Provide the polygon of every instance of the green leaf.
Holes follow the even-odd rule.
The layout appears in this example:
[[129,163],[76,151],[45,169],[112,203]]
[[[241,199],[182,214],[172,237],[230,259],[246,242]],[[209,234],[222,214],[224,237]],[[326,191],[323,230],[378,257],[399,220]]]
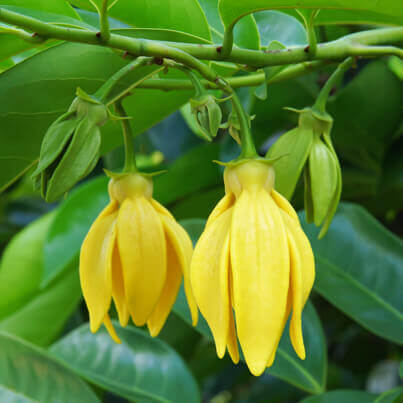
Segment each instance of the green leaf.
[[273,41],[278,41],[287,47],[294,46],[300,46],[307,43],[306,36],[306,32],[304,26],[296,18],[278,11],[270,11],[266,10],[255,14],[254,16],[259,30],[262,46],[266,46]]
[[28,226],[15,236],[5,249],[0,268],[0,330],[9,332],[36,344],[41,345],[49,345],[60,332],[66,321],[77,306],[81,296],[76,262],[72,264],[65,274],[49,284],[44,290],[40,291],[40,283],[43,273],[44,262],[43,249],[45,238],[55,216],[54,212],[42,217]]
[[[119,0],[110,8],[109,13],[110,16],[131,26],[139,28],[162,28],[180,31],[192,34],[210,40],[211,36],[208,24],[201,8],[196,0]],[[84,9],[93,10],[92,6],[88,0],[73,0],[72,3]],[[100,0],[95,3],[100,4]]]
[[[94,93],[103,82],[117,70],[124,66],[127,62],[109,50],[101,47],[78,44],[63,44],[44,51],[7,70],[0,75],[0,125],[2,132],[0,140],[0,190],[5,188],[22,175],[36,163],[42,139],[51,122],[67,110],[74,97],[76,86],[82,87],[87,93]],[[135,94],[125,101],[125,107],[129,114],[136,117],[134,128],[135,134],[141,133],[180,107],[192,95],[191,91],[165,93],[157,90],[137,90]],[[122,142],[119,122],[110,122],[102,128],[102,153],[110,150]],[[128,83],[131,77],[122,83]]]
[[370,215],[361,207],[351,204],[342,204],[339,209],[326,236],[321,241],[317,239],[318,229],[302,220],[302,224],[310,240],[314,252],[316,264],[316,271],[315,290],[319,292],[323,297],[367,329],[381,337],[399,344],[403,343],[403,308],[401,294],[403,283],[403,249],[401,240],[385,229]]
[[26,342],[6,333],[0,332],[0,401],[10,403],[95,403],[100,402],[96,396],[88,386],[78,377],[52,358],[44,351]]
[[277,377],[307,392],[316,394],[324,392],[326,387],[327,365],[327,353],[326,340],[320,320],[312,304],[309,301],[303,311],[302,324],[304,342],[306,349],[306,359],[303,361],[298,358],[291,344],[289,336],[289,323],[284,330],[275,361],[272,367],[267,370],[268,373]]
[[374,402],[375,403],[401,403],[401,402],[403,398],[403,387],[399,387],[385,392],[380,395]]
[[[78,273],[78,265],[75,261],[61,276],[42,290],[37,289],[36,294],[23,306],[18,310],[0,321],[0,330],[11,333],[40,346],[46,346],[53,342],[59,335],[65,324],[76,308],[81,298],[81,291]],[[22,282],[26,280],[21,278]]]
[[[289,336],[288,324],[285,329],[277,351],[275,362],[272,367],[267,370],[268,373],[311,393],[322,393],[325,389],[327,369],[327,353],[325,337],[322,328],[321,323],[312,304],[308,303],[303,312],[302,323],[304,339],[304,343],[307,351],[307,357],[304,361],[299,359],[293,349]],[[196,243],[204,228],[205,220],[197,219],[181,220],[182,226],[186,229],[194,243]],[[173,309],[176,313],[190,325],[192,323],[188,307],[183,293],[180,293]],[[196,328],[199,332],[209,339],[213,340],[209,327],[203,317],[199,314],[199,322]]]
[[225,27],[230,27],[244,16],[258,11],[274,9],[286,10],[301,8],[321,9],[317,19],[315,21],[316,24],[341,24],[361,24],[365,23],[392,24],[400,25],[403,18],[403,12],[399,0],[385,0],[380,8],[377,0],[369,0],[364,2],[360,0],[306,0],[302,1],[290,0],[252,0],[248,1],[240,0],[220,0],[219,5],[219,11]]
[[[327,110],[334,118],[334,125],[332,133],[336,149],[347,159],[355,165],[362,167],[366,170],[371,169],[376,170],[380,168],[386,150],[395,137],[395,133],[401,121],[401,96],[403,84],[389,68],[384,60],[377,60],[364,67],[349,84],[337,92],[336,96],[329,100]],[[381,81],[383,86],[378,86]],[[354,119],[351,118],[354,113]]]
[[157,402],[192,403],[201,402],[197,384],[185,364],[177,353],[165,343],[158,339],[153,339],[143,331],[132,327],[121,328],[115,321],[114,325],[123,344],[116,344],[103,328],[93,335],[87,325],[80,327],[55,344],[50,349],[50,353],[62,361],[75,372],[89,381],[118,395],[139,403],[148,402]]
[[[234,42],[238,47],[253,49],[259,49],[260,43],[259,34],[256,23],[253,16],[248,16],[240,22],[234,33]],[[219,0],[198,0],[207,18],[208,23],[209,23],[214,43],[219,44],[223,43],[224,29],[218,10],[218,6]]]
[[16,311],[25,305],[36,293],[42,275],[43,261],[43,246],[45,238],[55,214],[51,213],[42,217],[25,228],[14,237],[7,246],[3,254],[0,267],[0,320]]
[[5,5],[27,8],[25,9],[37,10],[42,12],[46,9],[46,13],[62,14],[63,15],[72,17],[77,18],[78,16],[74,9],[64,0],[1,0],[1,6],[7,6]]
[[352,390],[338,390],[334,391],[328,392],[321,395],[309,397],[305,399],[300,403],[338,403],[342,402],[349,403],[373,403],[374,401],[375,395],[367,392]]

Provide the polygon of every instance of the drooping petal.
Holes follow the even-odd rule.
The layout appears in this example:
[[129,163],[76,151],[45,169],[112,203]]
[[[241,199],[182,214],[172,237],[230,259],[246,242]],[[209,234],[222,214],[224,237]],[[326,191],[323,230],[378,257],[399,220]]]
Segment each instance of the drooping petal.
[[120,208],[117,222],[118,236],[118,245],[123,271],[125,296],[129,311],[133,321],[138,326],[144,325],[157,304],[166,280],[166,248],[164,232],[161,221],[157,213],[148,200],[141,196],[130,199],[125,199]]
[[302,294],[303,308],[308,298],[313,286],[315,277],[315,264],[313,252],[310,243],[301,226],[293,221],[285,219],[287,230],[293,237],[300,256],[301,263],[302,283]]
[[279,193],[273,189],[271,194],[273,198],[273,199],[279,208],[285,212],[299,223],[299,219],[294,209],[287,199],[284,197]]
[[227,349],[232,360],[236,365],[239,361],[239,353],[237,337],[234,317],[233,306],[233,287],[232,272],[232,268],[230,262],[230,253],[228,257],[229,261],[228,280],[229,297],[230,301],[229,306],[229,322],[227,340]]
[[288,228],[291,220],[287,213],[283,213],[283,217],[287,230],[287,235],[290,254],[290,291],[292,303],[292,315],[290,323],[290,336],[291,342],[297,354],[301,359],[305,359],[305,349],[303,341],[301,315],[302,315],[303,301],[302,274],[302,264],[299,251],[298,249],[292,233]]
[[116,343],[121,344],[121,341],[117,334],[115,329],[112,323],[108,314],[106,314],[103,322],[110,336]]
[[195,248],[191,265],[191,283],[195,298],[200,310],[210,327],[215,341],[218,356],[222,358],[226,351],[228,330],[229,326],[229,311],[231,307],[230,303],[228,278],[229,262],[229,232],[232,213],[232,209],[226,211],[209,225],[202,234]]
[[150,202],[156,211],[160,214],[165,215],[169,217],[174,220],[176,220],[175,219],[168,209],[167,210],[164,206],[154,199],[150,199]]
[[[292,295],[289,287],[287,299],[286,310],[283,320],[281,328],[281,331],[277,340],[276,343],[273,353],[269,360],[267,364],[267,367],[271,367],[271,366],[274,362],[276,355],[278,346],[281,340],[282,335],[291,311],[292,303]],[[290,274],[291,276],[291,272],[290,270]]]
[[117,242],[113,252],[112,275],[112,296],[115,303],[116,309],[118,313],[119,321],[123,327],[127,325],[130,316],[125,297],[124,284],[123,272]]
[[161,330],[174,304],[179,291],[182,277],[182,265],[174,247],[167,236],[167,275],[164,287],[158,302],[147,322],[148,328],[151,335],[153,337],[157,336]]
[[218,203],[210,214],[206,224],[206,228],[208,226],[221,215],[233,205],[235,200],[235,196],[231,193],[227,193]]
[[167,239],[171,242],[179,261],[184,279],[184,286],[186,297],[191,314],[193,326],[196,326],[198,321],[198,310],[191,285],[190,280],[190,263],[192,258],[193,250],[192,242],[184,228],[173,219],[166,215],[160,215],[164,227]]
[[237,338],[236,334],[235,323],[233,315],[232,307],[230,307],[229,321],[229,325],[227,339],[227,349],[231,358],[235,365],[239,362],[239,354]]
[[110,306],[112,295],[112,256],[116,238],[116,231],[117,203],[111,202],[103,211],[95,221],[91,227],[82,245],[80,255],[80,280],[84,298],[89,311],[91,332],[95,332],[99,329]]
[[289,255],[286,234],[279,209],[270,196],[265,190],[259,189],[253,191],[243,191],[235,202],[231,231],[231,259],[233,278],[234,303],[238,336],[247,364],[252,374],[259,375],[263,372],[276,346],[278,337],[281,332],[286,306],[289,283]]

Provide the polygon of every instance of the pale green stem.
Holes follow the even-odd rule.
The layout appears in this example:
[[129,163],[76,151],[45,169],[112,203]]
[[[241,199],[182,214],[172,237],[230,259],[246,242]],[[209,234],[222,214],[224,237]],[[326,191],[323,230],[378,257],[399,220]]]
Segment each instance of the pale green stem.
[[125,162],[123,170],[123,173],[130,173],[137,172],[136,162],[134,150],[133,145],[133,136],[131,127],[125,111],[121,102],[122,101],[115,102],[115,110],[118,115],[122,118],[121,121],[122,130],[124,142],[125,158]]
[[332,74],[326,82],[322,88],[317,98],[313,108],[318,111],[324,113],[326,112],[326,104],[331,91],[334,87],[334,86],[338,84],[342,78],[345,72],[352,66],[353,62],[353,58],[348,58],[338,66],[336,70]]

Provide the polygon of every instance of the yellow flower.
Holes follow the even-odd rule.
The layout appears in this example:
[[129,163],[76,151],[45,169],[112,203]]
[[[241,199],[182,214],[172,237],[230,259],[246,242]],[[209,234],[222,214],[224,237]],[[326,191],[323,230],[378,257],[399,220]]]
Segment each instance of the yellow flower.
[[[297,215],[287,200],[274,190],[274,169],[263,162],[249,160],[232,167],[227,167],[224,174],[226,194],[211,213],[204,231],[196,245],[191,264],[191,284],[198,307],[210,326],[214,337],[218,356],[223,357],[227,348],[234,363],[239,362],[238,339],[246,362],[253,375],[260,375],[267,367],[272,365],[283,330],[291,311],[290,336],[294,349],[301,359],[306,358],[301,326],[301,315],[314,281],[314,259],[310,244],[301,227]],[[236,321],[235,330],[234,313]]]
[[103,322],[114,341],[120,342],[112,325],[108,312],[113,298],[121,325],[126,326],[130,317],[137,326],[147,325],[151,335],[155,336],[160,332],[175,301],[184,274],[185,290],[194,324],[197,322],[197,308],[192,295],[189,276],[190,261],[192,253],[192,243],[185,231],[165,208],[152,198],[153,185],[150,179],[140,174],[129,174],[116,179],[112,179],[109,184],[110,203],[101,213],[93,224],[82,245],[80,257],[80,279],[84,297],[89,311],[91,332],[96,332]]

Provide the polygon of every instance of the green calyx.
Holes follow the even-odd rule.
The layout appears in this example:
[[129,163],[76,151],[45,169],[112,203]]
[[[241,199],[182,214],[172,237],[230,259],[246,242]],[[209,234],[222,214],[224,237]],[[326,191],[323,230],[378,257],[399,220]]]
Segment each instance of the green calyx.
[[280,156],[278,156],[274,158],[269,158],[257,156],[252,158],[249,158],[239,157],[235,159],[228,162],[224,162],[216,160],[213,160],[214,163],[216,163],[221,166],[228,167],[235,167],[249,161],[257,161],[265,164],[269,166],[273,166],[275,162],[286,156],[284,155]]
[[68,111],[58,118],[48,129],[42,142],[39,163],[33,174],[34,185],[41,190],[42,197],[49,202],[55,201],[72,188],[75,184],[86,176],[92,171],[99,159],[101,140],[100,128],[108,119],[108,111],[106,107],[78,88],[77,94]]
[[190,100],[191,112],[195,119],[197,127],[199,128],[200,132],[205,140],[210,141],[216,136],[220,127],[222,120],[222,112],[220,106],[219,106],[215,97],[207,93],[203,93],[197,97]]

